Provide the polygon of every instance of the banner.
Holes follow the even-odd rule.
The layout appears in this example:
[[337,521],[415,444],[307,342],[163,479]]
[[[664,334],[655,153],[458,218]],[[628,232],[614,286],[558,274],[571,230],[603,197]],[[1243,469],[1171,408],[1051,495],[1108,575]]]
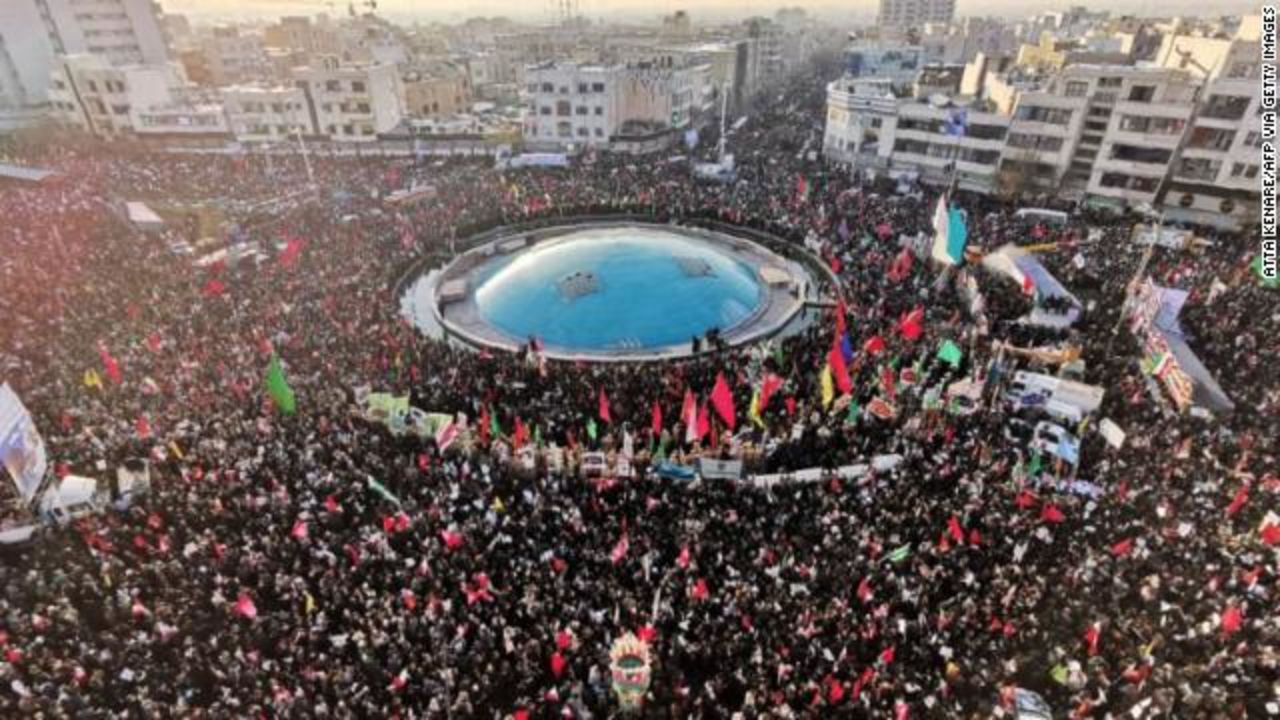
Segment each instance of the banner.
[[705,479],[737,480],[741,477],[743,464],[741,460],[726,460],[703,458],[698,458],[698,474]]
[[47,468],[47,457],[44,443],[28,411],[9,385],[0,385],[0,461],[12,479],[19,495],[24,503],[29,502],[39,488]]
[[1126,438],[1125,432],[1115,423],[1109,418],[1103,418],[1099,425],[1099,431],[1108,444],[1114,448],[1118,449],[1122,447]]

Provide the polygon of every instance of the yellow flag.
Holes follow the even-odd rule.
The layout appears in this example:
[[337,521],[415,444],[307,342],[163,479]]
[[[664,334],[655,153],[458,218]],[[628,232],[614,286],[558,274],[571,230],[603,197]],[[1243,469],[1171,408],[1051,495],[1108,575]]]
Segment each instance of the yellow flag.
[[308,616],[316,610],[316,604],[314,598],[309,592],[304,590],[305,602],[305,612]]
[[493,501],[491,505],[491,510],[496,513],[500,514],[504,513],[506,509],[505,505],[500,497],[495,496]]
[[88,388],[96,388],[100,390],[102,389],[102,384],[101,379],[95,369],[89,369],[85,371],[83,378],[83,384]]
[[834,398],[834,387],[831,369],[829,364],[825,364],[821,376],[821,381],[822,403],[824,409],[829,408]]
[[759,404],[759,390],[753,391],[753,396],[749,407],[748,416],[751,421],[760,428],[764,428],[765,426],[760,413]]
[[171,441],[169,444],[169,450],[177,459],[181,460],[185,459],[185,457],[179,446],[176,443],[176,441]]

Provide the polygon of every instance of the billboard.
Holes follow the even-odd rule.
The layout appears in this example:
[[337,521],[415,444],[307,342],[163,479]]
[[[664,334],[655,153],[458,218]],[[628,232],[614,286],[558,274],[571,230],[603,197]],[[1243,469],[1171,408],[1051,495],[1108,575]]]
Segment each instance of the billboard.
[[44,443],[28,411],[7,383],[0,386],[0,462],[11,477],[23,502],[29,502],[39,488],[47,467],[47,459]]

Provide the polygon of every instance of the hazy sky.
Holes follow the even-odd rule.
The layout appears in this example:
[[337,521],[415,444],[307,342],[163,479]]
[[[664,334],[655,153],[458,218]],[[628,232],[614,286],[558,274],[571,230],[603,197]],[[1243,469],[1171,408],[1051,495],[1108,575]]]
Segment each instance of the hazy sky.
[[[879,0],[812,0],[808,2],[788,2],[774,0],[578,0],[582,13],[592,18],[623,18],[635,20],[656,20],[660,15],[680,9],[689,11],[696,20],[719,20],[755,14],[772,14],[779,6],[798,5],[831,20],[849,22],[868,21],[874,14]],[[1217,14],[1256,12],[1257,5],[1247,0],[1219,0],[1209,3],[1199,0],[1110,0],[1106,2],[1086,2],[1067,0],[959,0],[957,15],[1000,15],[1018,17],[1049,9],[1064,9],[1072,5],[1104,7],[1115,13],[1130,13],[1142,15],[1199,14],[1210,12]],[[394,21],[414,19],[456,22],[470,17],[502,15],[521,20],[550,20],[556,0],[378,0],[378,13]],[[194,20],[207,17],[244,18],[273,17],[286,14],[346,13],[349,0],[163,0],[159,0],[166,11],[189,14]]]

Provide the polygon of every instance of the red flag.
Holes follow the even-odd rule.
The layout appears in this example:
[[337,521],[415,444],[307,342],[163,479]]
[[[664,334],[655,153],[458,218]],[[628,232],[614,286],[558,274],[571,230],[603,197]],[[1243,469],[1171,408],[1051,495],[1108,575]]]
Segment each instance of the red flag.
[[899,701],[895,703],[895,720],[909,720],[909,705],[903,702]]
[[520,449],[526,440],[527,430],[520,417],[516,416],[512,441],[515,449]]
[[637,630],[636,633],[637,638],[648,643],[652,643],[657,637],[657,630],[651,625],[646,624]]
[[558,650],[568,650],[572,643],[572,634],[567,630],[560,630],[556,636],[556,643]]
[[715,410],[731,431],[736,427],[736,416],[732,394],[724,377],[723,373],[718,373],[717,378],[710,397]]
[[690,597],[695,601],[701,601],[706,600],[709,595],[709,591],[705,579],[699,578],[694,583],[690,591]]
[[830,704],[834,705],[839,704],[843,699],[845,693],[843,683],[828,675],[827,682],[828,688],[827,699]]
[[1237,492],[1226,511],[1228,517],[1235,515],[1247,503],[1249,494],[1249,486],[1246,484]]
[[788,396],[785,400],[786,409],[787,409],[788,416],[795,416],[797,402],[794,396]]
[[1033,278],[1028,274],[1024,274],[1022,280],[1021,289],[1024,294],[1030,296],[1034,294],[1035,286]]
[[248,619],[253,619],[257,617],[257,609],[251,597],[246,593],[241,593],[238,598],[234,606],[235,612],[241,616]]
[[1029,491],[1023,490],[1016,496],[1015,501],[1016,505],[1021,509],[1026,509],[1034,506],[1036,502],[1036,496]]
[[100,347],[99,352],[104,368],[104,372],[113,383],[118,384],[122,383],[122,373],[119,365],[117,361],[105,347]]
[[599,409],[598,413],[601,420],[606,423],[611,423],[611,417],[608,397],[602,387],[599,392]]
[[682,569],[687,569],[690,563],[690,551],[688,545],[686,544],[682,546],[677,558],[677,565]]
[[963,544],[965,540],[965,537],[963,529],[956,515],[952,514],[948,520],[948,531],[957,544]]
[[305,540],[308,536],[308,526],[306,522],[300,519],[294,523],[290,534],[293,538],[299,540]]
[[567,665],[567,662],[561,653],[557,651],[552,654],[550,660],[550,669],[556,679],[558,679],[562,676]]
[[406,588],[401,591],[402,602],[407,610],[412,611],[416,609],[417,601],[415,594],[410,589]]
[[332,513],[337,513],[341,512],[341,507],[337,500],[335,495],[329,494],[324,501],[324,506],[327,512]]
[[693,428],[696,432],[697,422],[697,403],[691,390],[686,389],[683,401],[680,418],[682,423],[685,423],[686,429]]
[[834,343],[829,351],[827,357],[827,363],[831,367],[832,375],[836,382],[837,387],[842,394],[849,394],[852,390],[852,383],[848,373],[841,349],[838,343]]
[[886,346],[883,340],[879,335],[875,335],[866,341],[863,347],[864,353],[871,355],[875,355],[884,351]]
[[480,437],[482,442],[488,442],[491,423],[488,406],[486,404],[482,409],[478,427]]
[[759,412],[763,413],[767,406],[773,394],[782,387],[784,382],[782,378],[774,373],[770,372],[765,375],[762,381],[758,408]]
[[887,665],[892,663],[895,658],[895,646],[891,646],[880,653],[880,661]]
[[216,278],[210,278],[205,285],[202,292],[206,297],[218,297],[226,292],[226,285]]
[[442,541],[445,545],[447,550],[454,550],[462,546],[464,542],[463,536],[459,533],[453,532],[449,530],[441,530],[439,534]]
[[1099,627],[1098,623],[1094,623],[1087,628],[1084,634],[1084,638],[1087,648],[1088,655],[1091,657],[1096,655],[1098,651],[1098,645],[1100,637]]
[[868,577],[864,576],[859,583],[857,590],[857,596],[860,601],[864,603],[869,602],[872,597],[873,592]]
[[1042,508],[1041,520],[1050,523],[1062,523],[1065,519],[1065,515],[1053,504],[1047,504]]
[[916,341],[921,335],[923,330],[924,310],[922,306],[917,305],[912,311],[904,316],[900,322],[898,328],[901,335],[906,339],[910,341]]
[[158,332],[154,331],[148,336],[147,341],[148,347],[153,353],[157,353],[161,350],[162,344],[162,339]]
[[629,548],[629,540],[625,528],[619,539],[613,548],[610,555],[612,564],[617,565],[625,558]]
[[1273,523],[1268,523],[1261,528],[1260,533],[1263,542],[1271,546],[1280,545],[1280,525]]
[[843,297],[839,297],[835,310],[835,328],[834,337],[838,343],[840,337],[844,336],[846,329],[846,317],[847,309]]
[[1110,551],[1117,558],[1126,556],[1131,552],[1133,545],[1133,539],[1124,539],[1111,546]]
[[651,430],[654,436],[661,434],[663,423],[661,407],[658,401],[653,402],[651,413]]
[[1225,638],[1241,629],[1243,622],[1243,616],[1241,610],[1235,606],[1229,606],[1222,612],[1220,623],[1222,635]]
[[698,413],[696,427],[696,433],[699,440],[708,435],[711,429],[709,412],[707,403],[704,401],[701,405]]
[[152,434],[151,428],[145,415],[138,417],[135,424],[137,434],[140,439],[145,440],[150,438]]
[[296,263],[300,256],[303,248],[303,241],[299,238],[290,238],[287,243],[279,258],[281,265],[286,268],[290,268]]

